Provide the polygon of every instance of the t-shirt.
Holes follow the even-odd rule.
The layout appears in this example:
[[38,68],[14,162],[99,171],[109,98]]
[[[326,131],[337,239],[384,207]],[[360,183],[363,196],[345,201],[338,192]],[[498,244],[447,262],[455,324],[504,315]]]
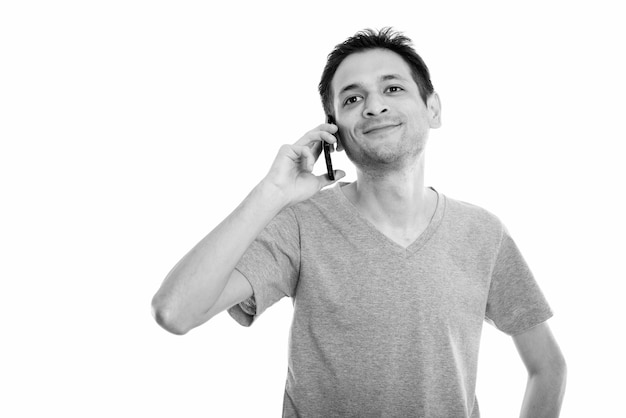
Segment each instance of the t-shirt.
[[320,192],[310,199],[285,209],[274,218],[248,249],[236,267],[252,285],[253,297],[228,309],[231,316],[247,327],[270,306],[285,296],[293,298],[294,314],[289,337],[289,353],[283,412],[283,417],[461,417],[476,418],[480,416],[475,390],[480,337],[484,319],[508,335],[515,335],[545,321],[552,316],[551,310],[527,265],[507,230],[496,216],[476,206],[449,198],[438,192],[437,205],[430,223],[416,241],[404,248],[383,234],[361,215],[340,189],[346,182]]

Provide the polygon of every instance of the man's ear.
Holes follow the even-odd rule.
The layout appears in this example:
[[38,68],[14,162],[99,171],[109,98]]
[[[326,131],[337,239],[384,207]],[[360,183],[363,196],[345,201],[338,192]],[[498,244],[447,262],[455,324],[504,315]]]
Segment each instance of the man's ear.
[[428,98],[426,103],[428,110],[430,125],[431,128],[439,128],[441,125],[441,103],[438,94],[434,91]]

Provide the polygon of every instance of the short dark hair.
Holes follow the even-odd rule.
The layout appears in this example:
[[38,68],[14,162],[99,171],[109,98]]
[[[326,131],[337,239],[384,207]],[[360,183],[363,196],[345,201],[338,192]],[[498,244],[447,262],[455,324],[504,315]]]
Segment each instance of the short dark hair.
[[409,38],[390,27],[385,27],[377,31],[369,28],[358,32],[342,43],[337,45],[329,55],[318,87],[323,107],[326,114],[333,114],[332,92],[331,83],[337,69],[343,60],[351,54],[372,49],[387,49],[400,55],[409,66],[411,70],[412,76],[418,87],[422,100],[426,103],[427,99],[434,91],[428,68],[422,59],[415,51]]

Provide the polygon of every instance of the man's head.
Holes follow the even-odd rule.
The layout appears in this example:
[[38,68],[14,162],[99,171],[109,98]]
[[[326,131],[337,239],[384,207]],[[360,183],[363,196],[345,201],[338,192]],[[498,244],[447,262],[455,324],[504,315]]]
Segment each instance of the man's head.
[[434,90],[430,77],[429,71],[426,65],[419,55],[414,50],[410,39],[388,27],[377,31],[370,29],[360,31],[342,43],[337,45],[329,55],[319,85],[319,90],[325,114],[334,115],[332,81],[336,71],[345,58],[354,53],[375,49],[387,49],[396,53],[409,65],[413,79],[417,85],[424,104]]
[[344,149],[349,159],[363,172],[374,173],[387,173],[413,167],[416,161],[423,153],[430,128],[437,128],[440,124],[440,105],[438,96],[433,90],[428,71],[422,60],[413,50],[407,38],[389,29],[384,29],[379,32],[369,30],[361,32],[336,47],[330,55],[320,85],[320,91],[326,112],[334,117],[339,128],[339,150]]

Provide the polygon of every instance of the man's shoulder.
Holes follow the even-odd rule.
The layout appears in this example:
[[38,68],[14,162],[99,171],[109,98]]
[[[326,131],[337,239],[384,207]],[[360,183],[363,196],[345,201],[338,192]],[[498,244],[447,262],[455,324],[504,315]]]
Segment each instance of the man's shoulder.
[[323,212],[337,206],[339,202],[337,194],[339,185],[335,185],[323,189],[307,200],[300,202],[292,206],[292,209],[297,213],[306,213],[312,211],[319,211]]
[[490,211],[481,206],[466,201],[453,198],[446,195],[446,211],[448,218],[458,224],[467,224],[481,226],[490,229],[501,230],[503,226],[500,218]]

